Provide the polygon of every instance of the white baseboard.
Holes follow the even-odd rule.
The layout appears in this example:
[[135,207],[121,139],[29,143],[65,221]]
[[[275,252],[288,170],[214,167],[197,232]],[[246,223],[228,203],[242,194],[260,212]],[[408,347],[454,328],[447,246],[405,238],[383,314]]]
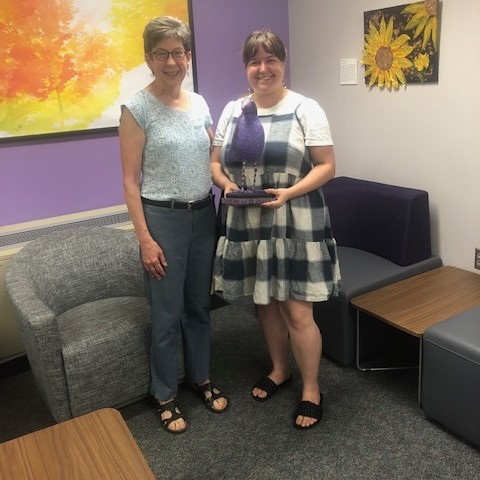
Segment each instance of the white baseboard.
[[24,244],[44,234],[65,228],[66,225],[73,226],[74,223],[80,226],[86,225],[93,226],[110,226],[125,225],[130,223],[127,210],[126,205],[115,206],[79,212],[71,214],[53,217],[32,221],[14,224],[0,227],[0,255],[7,254],[12,254],[19,250]]

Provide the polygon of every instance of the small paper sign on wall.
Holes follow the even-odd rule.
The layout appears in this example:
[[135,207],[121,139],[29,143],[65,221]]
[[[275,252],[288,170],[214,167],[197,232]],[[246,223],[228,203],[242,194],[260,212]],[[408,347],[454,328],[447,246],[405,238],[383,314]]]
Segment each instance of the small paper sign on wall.
[[340,85],[357,85],[357,58],[344,58],[340,60]]

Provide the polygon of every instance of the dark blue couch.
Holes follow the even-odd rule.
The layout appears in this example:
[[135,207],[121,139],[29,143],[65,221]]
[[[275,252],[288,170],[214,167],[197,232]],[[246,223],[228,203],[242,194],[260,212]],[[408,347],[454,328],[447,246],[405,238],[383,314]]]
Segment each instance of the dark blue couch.
[[[333,297],[326,302],[314,304],[314,317],[323,334],[323,354],[345,366],[354,362],[356,341],[356,311],[349,303],[352,298],[381,287],[441,266],[442,262],[440,258],[431,254],[430,222],[428,194],[424,191],[346,177],[337,177],[328,182],[323,188],[324,193],[330,212],[333,234],[337,242],[342,281],[342,287],[338,297]],[[380,338],[371,343],[382,343]]]

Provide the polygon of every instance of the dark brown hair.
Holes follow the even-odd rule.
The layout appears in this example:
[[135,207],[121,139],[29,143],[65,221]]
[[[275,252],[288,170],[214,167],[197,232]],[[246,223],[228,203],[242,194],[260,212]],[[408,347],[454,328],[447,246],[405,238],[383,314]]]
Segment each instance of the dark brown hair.
[[245,67],[249,62],[257,53],[260,48],[271,54],[276,56],[280,61],[285,62],[287,56],[285,47],[280,37],[269,29],[258,30],[251,33],[245,41],[243,49],[243,62]]

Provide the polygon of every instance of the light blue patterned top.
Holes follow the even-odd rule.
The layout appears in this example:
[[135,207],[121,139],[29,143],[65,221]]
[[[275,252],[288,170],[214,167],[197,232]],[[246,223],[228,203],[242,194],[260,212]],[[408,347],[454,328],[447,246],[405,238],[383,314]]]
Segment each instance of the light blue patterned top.
[[210,149],[210,141],[206,129],[212,125],[212,119],[207,105],[203,97],[194,92],[188,92],[191,106],[190,111],[181,111],[166,106],[144,89],[132,96],[121,108],[128,108],[139,125],[145,131],[146,140],[143,152],[141,194],[144,198],[155,200],[175,200],[182,201],[199,200],[208,196],[212,183],[209,161]]

